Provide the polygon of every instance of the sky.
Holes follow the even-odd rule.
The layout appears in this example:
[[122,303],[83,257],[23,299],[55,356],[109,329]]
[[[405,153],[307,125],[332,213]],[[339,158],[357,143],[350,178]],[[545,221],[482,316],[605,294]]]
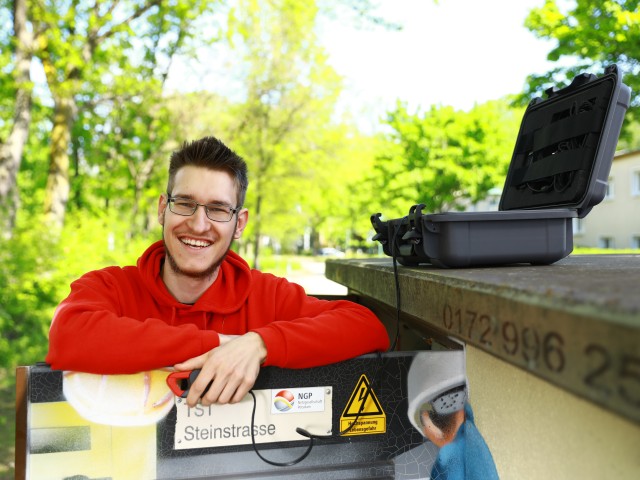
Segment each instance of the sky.
[[[399,32],[378,27],[357,27],[352,18],[324,19],[318,29],[319,42],[325,47],[332,67],[343,77],[344,89],[338,108],[350,112],[362,132],[369,133],[385,130],[380,120],[395,107],[397,100],[405,102],[411,112],[428,109],[432,105],[448,105],[460,110],[467,110],[477,104],[522,92],[528,74],[547,72],[553,66],[545,59],[555,42],[538,39],[524,27],[524,21],[531,9],[542,6],[545,0],[372,0],[378,7],[373,13],[403,27]],[[196,62],[177,58],[167,84],[168,90],[190,90],[203,88],[233,98],[238,96],[237,83],[233,77],[238,65],[234,54],[219,44],[212,47],[214,61]],[[201,58],[212,58],[212,50],[203,53]]]
[[437,105],[450,105],[457,109],[468,110],[475,104],[521,92],[527,76],[533,73],[543,73],[551,68],[545,57],[554,46],[552,42],[538,39],[522,25],[530,9],[544,5],[544,0],[440,0],[436,3],[431,0],[378,0],[379,16],[404,26],[401,31],[386,31],[381,28],[358,29],[343,22],[335,22],[323,28],[319,38],[329,53],[329,62],[344,79],[346,91],[342,98],[342,105],[356,114],[363,128],[376,130],[380,119],[386,111],[393,109],[398,99],[406,102],[411,110]]

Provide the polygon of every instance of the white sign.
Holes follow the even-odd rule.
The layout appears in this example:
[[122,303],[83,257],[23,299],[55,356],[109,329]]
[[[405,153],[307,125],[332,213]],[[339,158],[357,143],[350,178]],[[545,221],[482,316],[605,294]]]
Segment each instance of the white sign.
[[331,434],[332,426],[332,387],[311,387],[309,388],[287,388],[268,390],[255,390],[256,410],[252,432],[251,419],[253,407],[253,398],[249,394],[240,402],[235,404],[188,407],[182,398],[176,397],[175,403],[177,411],[174,444],[175,450],[241,445],[250,445],[252,441],[252,433],[256,443],[266,443],[288,441],[308,441],[307,437],[302,436],[296,432],[296,428],[302,428],[314,434],[323,435]]
[[272,400],[271,414],[291,414],[301,412],[321,412],[325,410],[325,393],[328,387],[312,387],[310,388],[273,389],[271,392]]

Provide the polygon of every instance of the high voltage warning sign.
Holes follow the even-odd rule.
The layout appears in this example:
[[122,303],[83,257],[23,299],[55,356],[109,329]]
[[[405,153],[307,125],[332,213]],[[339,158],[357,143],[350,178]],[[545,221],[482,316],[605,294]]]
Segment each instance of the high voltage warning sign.
[[352,428],[342,435],[362,435],[386,433],[386,416],[375,393],[371,387],[366,375],[362,374],[340,418],[340,430],[344,431],[348,428],[355,422]]

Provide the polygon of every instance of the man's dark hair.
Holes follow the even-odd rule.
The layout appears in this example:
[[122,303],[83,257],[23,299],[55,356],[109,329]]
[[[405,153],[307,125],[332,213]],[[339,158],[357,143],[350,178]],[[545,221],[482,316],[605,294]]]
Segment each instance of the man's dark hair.
[[180,149],[172,153],[170,160],[167,192],[170,196],[174,186],[175,176],[178,170],[185,166],[194,166],[226,172],[233,178],[237,192],[237,208],[242,207],[244,203],[248,184],[247,166],[245,161],[218,139],[212,136],[208,136],[194,141],[184,143]]

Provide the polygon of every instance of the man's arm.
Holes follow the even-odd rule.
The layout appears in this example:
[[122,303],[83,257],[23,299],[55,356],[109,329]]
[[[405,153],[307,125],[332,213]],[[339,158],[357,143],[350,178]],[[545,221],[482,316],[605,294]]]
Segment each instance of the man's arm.
[[[200,369],[198,376],[190,388],[186,403],[193,408],[200,401],[205,406],[216,403],[222,404],[239,402],[248,392],[252,388],[259,373],[260,367],[266,356],[266,348],[260,336],[252,331],[242,336],[230,336],[220,335],[221,341],[220,346],[204,354],[175,365],[175,369],[180,371]],[[203,397],[203,392],[209,386],[208,390]]]
[[269,304],[254,305],[253,310],[265,311],[273,305],[276,321],[253,326],[249,329],[261,335],[267,349],[267,357],[263,365],[287,368],[306,368],[325,365],[338,362],[368,353],[387,350],[389,346],[389,337],[385,327],[377,317],[366,307],[347,300],[321,300],[307,295],[301,286],[280,278],[274,300]]
[[303,317],[287,322],[274,322],[261,328],[254,329],[263,339],[267,348],[267,356],[264,366],[277,366],[283,368],[308,368],[336,363],[368,353],[386,351],[389,347],[389,338],[385,328],[373,314],[362,311],[358,308],[343,305],[333,310],[327,311],[315,317]]
[[257,296],[249,299],[249,311],[254,314],[249,320],[250,332],[239,336],[220,335],[221,346],[199,356],[175,365],[177,371],[201,369],[196,381],[191,385],[187,399],[189,405],[194,406],[210,383],[209,389],[202,399],[203,404],[239,402],[254,385],[261,365],[267,365],[285,368],[304,368],[324,365],[348,359],[366,353],[385,350],[389,347],[389,339],[385,328],[373,313],[364,307],[348,301],[323,301],[308,296],[300,286],[271,276],[266,276],[268,285],[254,285]]
[[[218,332],[211,330],[202,330],[192,324],[173,326],[149,313],[136,318],[130,313],[124,316],[122,303],[126,303],[135,306],[144,302],[143,293],[130,283],[123,287],[123,283],[128,279],[120,273],[120,269],[114,268],[88,273],[73,283],[70,295],[59,305],[52,321],[49,336],[49,350],[46,360],[54,369],[79,371],[102,374],[126,374],[166,367],[213,349],[219,345]],[[122,298],[123,292],[128,292],[128,298]]]

